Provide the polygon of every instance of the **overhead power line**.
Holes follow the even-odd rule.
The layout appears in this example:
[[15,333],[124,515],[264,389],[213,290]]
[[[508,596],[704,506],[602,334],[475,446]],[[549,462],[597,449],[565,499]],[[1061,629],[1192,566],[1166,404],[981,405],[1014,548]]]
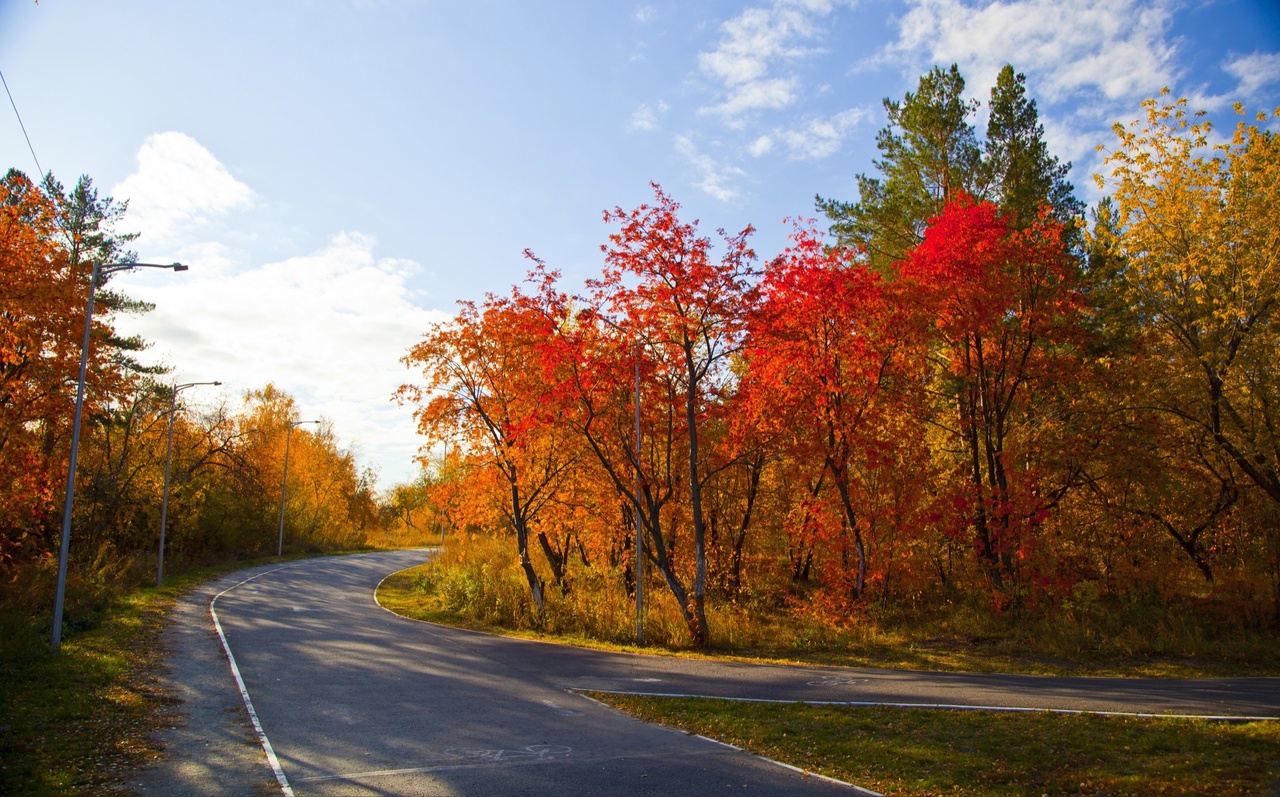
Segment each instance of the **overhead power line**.
[[37,181],[42,180],[45,174],[36,155],[13,97],[2,72],[0,72],[0,83],[4,83],[3,84],[20,126],[38,170],[38,176]]

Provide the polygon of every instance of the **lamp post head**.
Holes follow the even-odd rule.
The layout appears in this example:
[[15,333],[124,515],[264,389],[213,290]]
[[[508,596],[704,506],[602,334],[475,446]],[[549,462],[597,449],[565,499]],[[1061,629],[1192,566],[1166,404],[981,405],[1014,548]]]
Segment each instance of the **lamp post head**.
[[189,270],[189,266],[176,262],[172,264],[171,268],[176,272],[186,271]]

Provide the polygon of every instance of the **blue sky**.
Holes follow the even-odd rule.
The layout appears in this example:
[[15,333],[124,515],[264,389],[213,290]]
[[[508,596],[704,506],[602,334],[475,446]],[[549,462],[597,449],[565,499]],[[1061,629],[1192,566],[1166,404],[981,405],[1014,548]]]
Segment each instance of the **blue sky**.
[[[1140,102],[1166,86],[1229,122],[1231,101],[1269,110],[1280,104],[1280,5],[1271,0],[1155,1],[776,0],[772,2],[515,3],[486,0],[223,0],[216,2],[0,0],[0,65],[41,165],[68,184],[87,173],[103,191],[131,202],[126,228],[142,232],[137,248],[144,260],[190,262],[188,273],[140,272],[119,277],[121,288],[158,306],[150,316],[121,324],[155,342],[150,354],[183,381],[222,380],[233,394],[272,381],[297,396],[303,417],[329,417],[340,439],[381,472],[383,486],[411,477],[418,445],[409,411],[392,405],[389,394],[410,375],[397,360],[429,325],[453,313],[456,301],[509,290],[526,272],[525,247],[564,272],[570,286],[599,272],[605,208],[634,206],[650,197],[649,181],[658,181],[707,232],[756,226],[755,249],[764,259],[785,245],[784,217],[813,217],[815,194],[853,200],[855,173],[873,171],[875,133],[885,124],[882,98],[901,98],[930,66],[958,63],[974,97],[985,101],[997,70],[1007,61],[1026,74],[1055,155],[1074,164],[1072,180],[1086,202],[1099,198],[1091,179],[1113,123],[1138,117]],[[37,171],[11,107],[0,112],[0,166]]]

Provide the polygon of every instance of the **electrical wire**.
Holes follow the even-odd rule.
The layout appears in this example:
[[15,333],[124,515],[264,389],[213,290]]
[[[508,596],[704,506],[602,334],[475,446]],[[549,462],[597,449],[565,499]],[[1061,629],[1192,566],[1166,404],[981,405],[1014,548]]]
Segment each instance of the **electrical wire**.
[[3,84],[20,126],[38,170],[39,179],[43,179],[45,174],[36,155],[14,100],[1,70],[0,72],[0,83],[4,83]]

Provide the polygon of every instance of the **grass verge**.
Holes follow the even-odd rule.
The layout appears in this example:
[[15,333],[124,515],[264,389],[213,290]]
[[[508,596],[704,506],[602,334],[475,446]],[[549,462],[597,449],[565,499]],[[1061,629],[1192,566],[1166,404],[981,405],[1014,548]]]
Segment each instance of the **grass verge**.
[[1041,713],[1022,714],[871,707],[832,707],[746,703],[707,699],[657,698],[587,692],[592,697],[636,717],[731,743],[754,753],[886,794],[916,797],[942,795],[1280,795],[1280,722],[1241,723]]
[[[38,797],[61,795],[127,795],[126,776],[161,753],[153,738],[170,716],[165,709],[175,701],[160,686],[156,673],[166,654],[160,642],[170,608],[179,596],[203,582],[230,572],[283,560],[272,557],[207,567],[168,577],[163,588],[146,587],[117,596],[87,621],[65,628],[60,652],[54,655],[48,647],[48,613],[34,618],[11,609],[0,616],[0,634],[5,637],[0,648],[0,793]],[[286,556],[283,561],[317,555]]]

